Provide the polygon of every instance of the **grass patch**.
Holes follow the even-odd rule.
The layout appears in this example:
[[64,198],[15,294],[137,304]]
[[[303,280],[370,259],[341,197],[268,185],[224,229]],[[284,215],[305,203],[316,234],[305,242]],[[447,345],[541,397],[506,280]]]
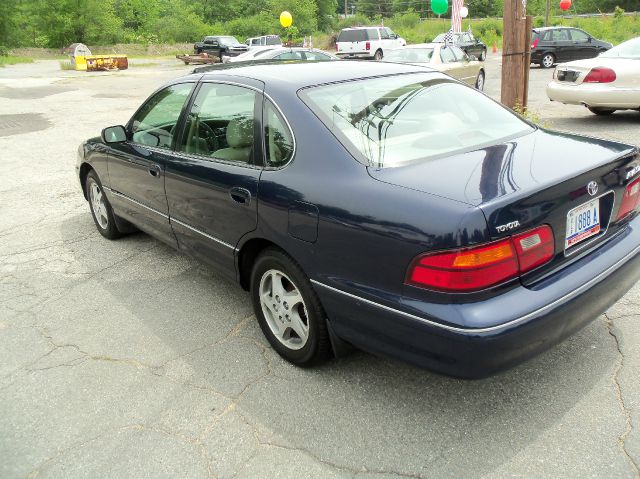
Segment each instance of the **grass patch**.
[[64,61],[60,61],[59,63],[61,71],[62,70],[73,70],[76,68],[75,67],[74,63],[70,60],[66,60]]
[[4,67],[8,65],[13,65],[23,63],[33,63],[33,59],[28,57],[14,56],[8,55],[10,56],[0,56],[0,68]]

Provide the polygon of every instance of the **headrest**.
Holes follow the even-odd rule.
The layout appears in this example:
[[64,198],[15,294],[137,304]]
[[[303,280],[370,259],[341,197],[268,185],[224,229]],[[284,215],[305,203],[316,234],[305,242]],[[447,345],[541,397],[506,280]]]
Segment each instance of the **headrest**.
[[226,137],[228,145],[235,148],[250,146],[253,141],[253,120],[249,118],[233,119],[229,123],[226,130]]

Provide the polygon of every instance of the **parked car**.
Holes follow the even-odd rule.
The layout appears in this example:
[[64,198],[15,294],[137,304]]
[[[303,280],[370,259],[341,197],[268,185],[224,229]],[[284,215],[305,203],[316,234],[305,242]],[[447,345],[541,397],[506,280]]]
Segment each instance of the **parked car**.
[[277,35],[266,35],[262,36],[249,38],[244,43],[251,49],[258,47],[269,46],[282,46],[281,38]]
[[388,49],[398,48],[406,45],[406,41],[393,32],[390,28],[381,26],[379,27],[356,27],[343,29],[339,34],[336,41],[336,55],[341,58],[359,58],[381,60],[384,56],[384,52]]
[[248,51],[249,47],[246,45],[239,43],[235,37],[231,36],[207,36],[200,42],[194,44],[194,50],[196,54],[206,53],[210,55],[219,57],[221,62],[224,55],[229,57],[236,56]]
[[544,68],[551,68],[555,63],[596,57],[601,53],[613,47],[610,43],[596,39],[589,34],[577,28],[561,27],[547,27],[545,28],[537,28],[532,30],[531,58],[531,63],[535,63]]
[[[466,53],[474,56],[481,61],[485,61],[487,53],[487,46],[480,40],[475,38],[471,32],[464,32],[460,33],[453,33],[453,41],[451,43],[461,49]],[[443,33],[434,38],[433,43],[445,43],[447,33]]]
[[368,351],[395,357],[448,374],[467,377],[482,377],[524,360],[571,335],[602,313],[640,279],[640,155],[637,148],[626,144],[545,130],[527,122],[490,98],[440,72],[421,67],[383,62],[335,61],[329,69],[324,62],[295,62],[229,67],[175,79],[152,94],[125,126],[111,126],[79,147],[76,172],[99,234],[112,240],[135,226],[176,248],[210,264],[249,291],[258,323],[275,351],[300,367],[320,363],[349,343]]
[[596,58],[565,63],[558,65],[554,71],[553,80],[547,85],[547,94],[550,100],[557,101],[567,104],[584,105],[592,112],[599,115],[608,115],[613,113],[617,110],[634,109],[640,110],[640,36],[612,48]]
[[223,62],[228,63],[243,62],[257,60],[272,60],[276,61],[283,60],[323,61],[328,60],[338,60],[336,56],[321,50],[299,47],[260,47],[262,48],[252,49],[241,55],[234,57],[223,57]]
[[385,57],[385,61],[401,63],[408,63],[430,67],[443,72],[482,91],[485,84],[485,71],[482,63],[477,60],[474,56],[470,56],[456,46],[442,43],[428,43],[412,45],[388,51]]

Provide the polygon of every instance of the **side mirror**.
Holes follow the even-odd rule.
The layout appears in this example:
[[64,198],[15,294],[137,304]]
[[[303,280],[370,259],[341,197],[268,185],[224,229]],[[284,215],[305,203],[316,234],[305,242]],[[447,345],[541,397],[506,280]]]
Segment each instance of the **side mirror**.
[[121,143],[127,141],[127,136],[125,128],[119,125],[118,126],[114,126],[103,129],[101,133],[101,137],[104,143],[108,144],[117,143]]
[[591,38],[593,37],[588,37],[588,43],[591,43],[593,39]]

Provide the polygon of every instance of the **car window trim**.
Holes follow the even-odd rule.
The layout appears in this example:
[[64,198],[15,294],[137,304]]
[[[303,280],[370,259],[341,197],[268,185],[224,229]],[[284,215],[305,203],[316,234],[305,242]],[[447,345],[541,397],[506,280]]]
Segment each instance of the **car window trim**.
[[[263,91],[263,97],[261,119],[261,130],[263,159],[264,169],[268,171],[276,171],[285,168],[294,161],[297,150],[297,143],[293,129],[287,117],[274,99],[270,95]],[[288,129],[292,139],[292,145],[293,143],[292,152],[290,158],[286,163],[280,166],[269,166],[266,157],[267,153],[266,140],[264,133],[264,116],[267,102],[264,99],[268,100],[276,109],[284,121]]]
[[225,84],[250,89],[257,93],[254,105],[254,125],[253,160],[262,160],[261,164],[247,164],[225,160],[212,156],[208,156],[192,153],[188,153],[178,150],[178,145],[177,140],[173,145],[172,154],[178,157],[185,158],[193,158],[201,160],[205,160],[216,163],[252,169],[264,169],[265,165],[264,156],[261,151],[262,145],[260,141],[256,141],[256,130],[261,131],[262,119],[261,113],[264,93],[260,88],[242,83],[225,80],[221,80],[205,78],[201,78],[198,82],[198,85],[193,89],[191,97],[187,103],[188,108],[184,109],[179,120],[181,122],[179,133],[181,144],[184,139],[187,115],[191,110],[193,104],[201,88],[206,84]]

